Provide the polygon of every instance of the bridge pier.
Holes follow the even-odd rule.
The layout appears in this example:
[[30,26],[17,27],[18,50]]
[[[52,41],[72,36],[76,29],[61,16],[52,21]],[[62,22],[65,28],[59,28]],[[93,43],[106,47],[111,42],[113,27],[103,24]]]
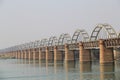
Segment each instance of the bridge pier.
[[105,63],[114,62],[113,59],[114,61],[113,50],[112,48],[105,48],[104,43],[104,41],[103,40],[99,40],[100,54],[100,63]]
[[42,60],[43,59],[42,54],[41,48],[39,48],[39,60]]
[[36,54],[35,59],[39,60],[39,48],[36,49]]
[[75,60],[74,57],[74,52],[69,50],[68,44],[65,44],[65,60]]
[[23,52],[23,59],[25,59],[25,50],[23,50],[22,54]]
[[46,52],[42,51],[41,54],[41,60],[46,60]]
[[26,59],[29,59],[29,52],[27,48],[26,53]]
[[62,60],[63,58],[62,57],[62,53],[59,51],[58,50],[57,46],[54,46],[54,61]]
[[25,49],[24,52],[24,59],[27,59],[27,53]]
[[116,60],[120,60],[120,49],[118,48],[114,48],[114,59]]
[[21,59],[23,59],[23,49],[21,52]]
[[33,58],[33,60],[35,60],[36,52],[34,47],[32,50]]
[[39,48],[35,48],[33,51],[33,59],[35,60],[39,60]]
[[90,50],[84,49],[83,43],[81,43],[83,42],[79,43],[79,58],[80,62],[89,61],[91,61],[91,57]]
[[18,54],[18,59],[21,59],[21,51],[19,49]]
[[13,52],[15,53],[15,59],[17,59],[17,51]]
[[25,59],[25,50],[22,50],[22,59]]
[[14,56],[14,52],[11,52],[10,54],[10,58],[13,58]]
[[17,59],[17,51],[15,51],[15,59]]
[[29,60],[33,59],[33,53],[31,49],[27,50],[29,51]]
[[51,52],[50,52],[48,47],[46,47],[46,60],[53,60],[54,59],[53,55],[55,55]]

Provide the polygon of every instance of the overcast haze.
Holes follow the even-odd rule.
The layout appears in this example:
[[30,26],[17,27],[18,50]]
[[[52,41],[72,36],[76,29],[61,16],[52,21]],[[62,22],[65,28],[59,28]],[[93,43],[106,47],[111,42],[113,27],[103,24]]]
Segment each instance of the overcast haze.
[[0,0],[0,48],[4,48],[18,44],[19,44],[31,41],[38,40],[44,38],[48,38],[51,36],[55,36],[60,37],[58,36],[62,33],[70,33],[70,35],[72,35],[76,29],[86,29],[86,31],[90,34],[91,32],[98,23],[108,23],[114,27],[117,32],[119,32],[120,30],[120,0]]

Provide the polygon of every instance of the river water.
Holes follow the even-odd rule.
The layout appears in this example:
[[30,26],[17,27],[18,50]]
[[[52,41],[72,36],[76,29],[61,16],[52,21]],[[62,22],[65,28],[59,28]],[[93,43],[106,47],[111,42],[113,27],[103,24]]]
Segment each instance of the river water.
[[60,61],[56,62],[50,61],[37,61],[32,60],[30,61],[26,60],[14,59],[0,59],[0,80],[120,80],[120,63],[116,61],[114,64],[99,65],[99,61],[95,61],[90,63],[91,62],[79,63],[79,61],[65,61],[67,62]]

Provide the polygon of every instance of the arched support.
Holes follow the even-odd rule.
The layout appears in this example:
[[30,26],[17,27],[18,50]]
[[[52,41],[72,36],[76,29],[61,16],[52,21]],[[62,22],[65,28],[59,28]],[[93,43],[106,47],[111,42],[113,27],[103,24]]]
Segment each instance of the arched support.
[[48,46],[48,40],[46,39],[42,39],[40,42],[40,47],[43,47]]
[[116,34],[115,30],[112,28],[113,27],[108,24],[100,24],[96,26],[92,32],[90,39],[90,41],[93,41],[98,39],[98,36],[101,30],[104,29],[107,34],[107,38],[116,38],[117,36],[117,32]]
[[48,46],[53,46],[57,45],[58,41],[57,37],[53,36],[54,37],[50,37],[48,41]]
[[72,37],[72,43],[76,43],[82,41],[89,41],[89,37],[88,33],[84,30],[79,30],[79,29],[75,31]]
[[61,34],[58,40],[58,45],[64,45],[66,42],[66,44],[70,44],[71,42],[71,38],[69,34]]

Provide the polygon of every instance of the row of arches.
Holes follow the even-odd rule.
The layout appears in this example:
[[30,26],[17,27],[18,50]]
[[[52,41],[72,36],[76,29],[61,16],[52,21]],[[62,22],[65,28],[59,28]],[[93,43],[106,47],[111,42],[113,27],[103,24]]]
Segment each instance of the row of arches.
[[[116,32],[111,25],[107,24],[98,24],[93,30],[90,36],[89,35],[84,29],[77,29],[74,33],[72,37],[67,33],[65,33],[61,34],[59,38],[58,38],[55,36],[50,37],[49,39],[45,39],[37,40],[33,42],[26,43],[21,45],[18,45],[11,48],[14,49],[12,48],[17,49],[19,50],[22,49],[31,48],[42,47],[49,46],[60,45],[64,45],[65,43],[69,44],[73,43],[77,43],[81,41],[84,42],[90,41],[94,41],[100,39],[115,38],[120,37],[120,33],[118,36]],[[106,33],[106,38],[105,36]],[[11,49],[10,47],[9,49]],[[104,37],[101,37],[102,36]]]

